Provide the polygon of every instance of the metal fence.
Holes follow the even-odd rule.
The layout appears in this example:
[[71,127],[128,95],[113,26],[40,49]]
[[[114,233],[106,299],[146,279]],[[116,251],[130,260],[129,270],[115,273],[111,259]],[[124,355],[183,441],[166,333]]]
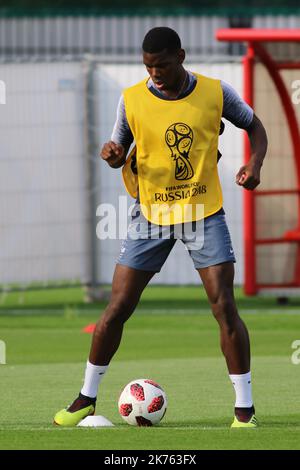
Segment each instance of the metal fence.
[[44,17],[0,18],[0,59],[19,57],[60,58],[64,56],[75,59],[81,59],[85,53],[101,56],[102,61],[115,61],[116,57],[123,62],[139,59],[141,43],[146,32],[152,27],[162,25],[172,27],[179,33],[184,47],[192,60],[206,60],[210,58],[228,60],[228,56],[241,55],[244,50],[243,45],[220,43],[215,40],[215,32],[217,28],[246,26],[251,27],[285,28],[300,27],[300,16],[255,16],[251,18],[233,18],[222,16],[165,16],[139,16],[59,17]]
[[108,61],[113,56],[135,56],[139,57],[142,40],[147,31],[154,26],[163,25],[169,26],[177,30],[188,53],[195,56],[204,55],[221,55],[226,53],[228,45],[217,42],[214,37],[214,33],[217,28],[229,26],[228,19],[220,17],[162,17],[158,16],[132,17],[113,17],[93,17],[89,18],[81,17],[76,18],[70,17],[42,18],[0,18],[0,57],[29,56],[58,57],[65,55],[81,58],[83,54],[88,53],[105,56]]

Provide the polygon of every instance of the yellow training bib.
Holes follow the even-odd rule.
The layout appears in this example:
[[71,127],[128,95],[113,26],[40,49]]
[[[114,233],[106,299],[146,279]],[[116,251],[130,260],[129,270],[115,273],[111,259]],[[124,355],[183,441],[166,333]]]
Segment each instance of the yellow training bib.
[[[218,140],[223,103],[223,96],[220,81],[196,74],[197,82],[193,91],[187,97],[177,100],[165,100],[153,95],[147,87],[147,79],[124,91],[124,100],[127,119],[137,147],[132,151],[123,168],[123,177],[126,187],[130,194],[136,197],[138,187],[142,212],[147,219],[156,224],[167,225],[198,220],[213,214],[222,207],[222,192],[217,167]],[[137,175],[135,168],[135,157],[136,161]]]

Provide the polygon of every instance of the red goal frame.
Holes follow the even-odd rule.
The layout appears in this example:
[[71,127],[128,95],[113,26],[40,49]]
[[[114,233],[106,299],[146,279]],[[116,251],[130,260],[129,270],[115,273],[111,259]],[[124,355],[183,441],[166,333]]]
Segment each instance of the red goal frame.
[[[292,288],[300,288],[300,132],[297,117],[287,88],[279,70],[299,69],[299,80],[300,78],[300,58],[296,61],[276,62],[263,44],[267,42],[292,42],[296,43],[300,42],[300,29],[240,29],[221,29],[216,32],[216,38],[220,41],[243,42],[247,44],[246,53],[243,59],[244,100],[255,109],[254,96],[254,65],[257,58],[266,68],[279,96],[288,126],[296,172],[297,188],[293,189],[244,191],[244,245],[245,255],[244,290],[247,295],[254,295],[263,290],[274,290],[283,289],[287,291]],[[297,195],[298,226],[284,233],[281,237],[260,239],[256,237],[255,210],[256,198],[274,195],[287,195],[290,194]],[[275,244],[278,243],[297,243],[297,251],[295,267],[293,274],[293,282],[260,284],[257,280],[256,259],[256,250],[259,245]],[[245,134],[244,145],[244,158],[245,164],[250,158],[251,152],[249,140]]]

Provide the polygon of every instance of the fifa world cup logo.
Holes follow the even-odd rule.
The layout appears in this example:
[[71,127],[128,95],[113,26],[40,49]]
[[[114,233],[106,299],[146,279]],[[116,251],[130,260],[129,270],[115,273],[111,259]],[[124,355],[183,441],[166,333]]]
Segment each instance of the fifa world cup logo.
[[178,180],[188,180],[194,176],[194,171],[189,160],[189,153],[193,140],[193,131],[187,124],[183,123],[175,123],[169,126],[165,134],[165,139],[167,144],[171,151],[171,156],[175,161],[175,178]]

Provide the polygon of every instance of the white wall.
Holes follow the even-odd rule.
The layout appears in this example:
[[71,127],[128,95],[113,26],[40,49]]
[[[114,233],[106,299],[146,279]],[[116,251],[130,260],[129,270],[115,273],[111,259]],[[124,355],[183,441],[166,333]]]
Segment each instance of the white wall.
[[0,67],[0,78],[6,82],[7,95],[6,104],[0,107],[0,283],[43,281],[68,279],[87,279],[87,261],[88,254],[87,231],[87,211],[86,207],[87,195],[83,138],[83,97],[82,68],[80,64],[37,64],[7,64]]

